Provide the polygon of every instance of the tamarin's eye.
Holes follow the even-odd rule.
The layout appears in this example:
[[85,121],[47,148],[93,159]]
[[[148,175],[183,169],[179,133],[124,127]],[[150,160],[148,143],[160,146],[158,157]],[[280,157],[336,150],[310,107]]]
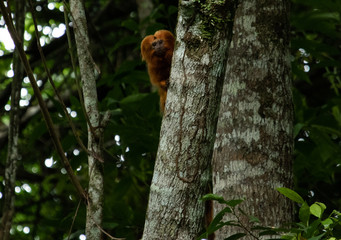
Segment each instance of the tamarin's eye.
[[159,45],[160,47],[163,42],[163,40],[161,39],[157,40],[156,40],[152,42],[152,46],[155,47],[158,45]]

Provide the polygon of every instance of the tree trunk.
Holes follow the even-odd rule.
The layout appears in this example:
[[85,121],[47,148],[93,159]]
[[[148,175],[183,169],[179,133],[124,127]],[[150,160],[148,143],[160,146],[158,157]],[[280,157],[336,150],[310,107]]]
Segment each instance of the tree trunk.
[[[18,149],[20,118],[20,104],[19,106],[22,81],[24,76],[24,68],[22,63],[16,46],[13,57],[13,65],[14,75],[11,87],[11,101],[10,124],[8,132],[8,149],[6,163],[5,176],[4,180],[5,184],[5,189],[3,207],[3,211],[0,229],[0,240],[6,240],[10,238],[10,231],[12,224],[12,219],[15,211],[14,207],[15,195],[14,189],[15,187],[16,177],[17,161],[20,157]],[[21,41],[23,40],[25,21],[25,3],[20,0],[15,0],[15,19],[17,32]]]
[[[232,26],[225,22],[207,37],[201,29],[212,26],[204,26],[205,15],[204,10],[205,6],[193,0],[194,1],[181,1],[179,7],[179,14],[176,32],[176,47],[173,57],[171,74],[166,106],[160,134],[160,140],[154,172],[150,193],[149,203],[143,237],[144,240],[163,239],[195,239],[203,228],[204,214],[204,203],[198,200],[206,193],[208,183],[211,176],[210,167],[220,99],[226,64],[228,46],[231,38]],[[224,19],[233,18],[234,8],[233,1],[229,1],[230,5],[226,4],[222,6],[214,3],[209,3],[211,8],[225,13]]]
[[88,149],[90,153],[88,157],[89,184],[88,191],[88,200],[86,224],[86,235],[88,240],[96,240],[101,239],[101,230],[103,210],[103,169],[102,165],[99,161],[102,157],[99,140],[101,135],[100,126],[100,116],[97,104],[98,103],[96,85],[96,68],[90,52],[90,43],[88,35],[86,18],[84,7],[81,0],[70,0],[70,6],[72,17],[80,69],[84,104],[88,122]]
[[[276,226],[292,221],[293,210],[292,205],[286,198],[279,195],[275,189],[282,186],[290,187],[292,183],[292,162],[293,138],[292,133],[293,125],[293,110],[290,75],[289,32],[289,1],[275,0],[245,0],[240,3],[236,12],[233,37],[229,53],[229,57],[225,78],[213,157],[213,192],[227,199],[247,198],[241,206],[246,212],[259,218],[263,225]],[[223,239],[242,230],[227,227],[216,233],[216,239]],[[218,203],[214,205],[215,213],[222,209]]]
[[154,7],[153,2],[152,0],[136,0],[137,7],[139,20],[140,26],[140,32],[141,36],[145,36],[146,34],[147,23],[146,20],[151,14],[153,10]]

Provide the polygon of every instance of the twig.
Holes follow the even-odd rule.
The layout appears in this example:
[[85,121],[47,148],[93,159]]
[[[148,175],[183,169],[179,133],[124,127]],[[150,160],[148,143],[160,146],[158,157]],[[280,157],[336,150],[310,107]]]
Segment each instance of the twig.
[[72,67],[75,75],[77,90],[79,97],[81,105],[82,110],[88,125],[92,128],[89,118],[85,110],[83,95],[81,91],[80,80],[80,78],[78,74],[76,66],[76,62],[75,57],[72,51],[72,43],[70,30],[67,13],[70,12],[69,7],[68,7],[66,2],[64,1],[63,0],[64,14],[64,18],[66,29],[66,33],[68,41],[69,52],[71,60]]
[[115,240],[125,240],[125,238],[117,238],[112,236],[108,233],[95,222],[96,226],[100,229],[100,231],[109,237],[110,239]]
[[72,229],[77,215],[78,215],[78,211],[80,206],[81,201],[80,200],[77,206],[75,214],[73,218],[72,224],[71,224],[68,236],[68,240],[70,239]]
[[[37,26],[37,23],[34,10],[33,7],[32,0],[29,0],[30,7],[31,9],[32,17],[35,29],[35,33],[37,41],[37,46],[46,72],[48,77],[48,79],[61,105],[65,115],[66,116],[73,133],[78,143],[82,149],[90,155],[92,154],[85,146],[77,133],[77,132],[76,128],[74,124],[60,95],[52,79],[51,74],[48,67],[47,67],[45,55],[44,54],[39,40],[40,38]],[[104,160],[100,159],[98,159],[102,162]]]
[[252,237],[258,240],[259,240],[259,237],[255,236],[252,232],[253,231],[251,231],[245,226],[244,225],[236,213],[234,208],[232,208],[232,212],[233,214],[237,219],[238,224],[239,222],[239,227],[243,229],[245,231]]
[[26,72],[33,89],[34,93],[37,98],[41,111],[50,134],[55,146],[57,152],[60,157],[69,176],[71,180],[79,195],[87,202],[87,194],[82,187],[79,181],[75,175],[71,166],[68,160],[65,155],[65,154],[54,127],[52,120],[45,103],[43,99],[30,65],[28,61],[27,57],[22,46],[22,42],[19,38],[17,33],[13,25],[13,23],[10,17],[10,12],[6,8],[3,1],[0,1],[0,5],[1,11],[9,32],[14,42],[24,66]]
[[[68,22],[68,18],[67,13],[70,13],[72,19],[74,19],[70,10],[70,9],[65,0],[63,0],[64,14],[64,18],[66,27],[66,31],[68,42],[70,56],[72,65],[75,75],[76,82],[78,94],[81,102],[82,110],[86,120],[91,132],[95,135],[96,132],[90,121],[88,114],[86,112],[84,102],[83,95],[81,91],[80,77],[79,77],[76,66],[76,59],[72,51],[72,43],[71,39],[70,28]],[[90,53],[89,48],[87,52],[89,56],[94,67],[100,75],[100,70],[99,68],[94,61],[91,54]],[[75,28],[76,27],[77,27],[76,23],[77,22],[73,20],[72,22]]]

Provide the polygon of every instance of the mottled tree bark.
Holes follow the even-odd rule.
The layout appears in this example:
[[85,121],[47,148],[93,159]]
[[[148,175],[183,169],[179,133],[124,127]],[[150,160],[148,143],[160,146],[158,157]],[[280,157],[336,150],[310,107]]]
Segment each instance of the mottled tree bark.
[[[293,111],[290,74],[289,33],[289,0],[246,0],[240,2],[236,14],[234,28],[234,34],[229,53],[229,58],[227,66],[217,130],[217,136],[214,148],[213,165],[213,192],[227,199],[247,198],[242,207],[246,212],[259,218],[263,225],[278,226],[291,221],[293,212],[291,203],[285,198],[277,193],[275,188],[286,186],[290,188],[292,181],[292,162],[293,139],[292,135],[293,121]],[[242,230],[229,227],[225,227],[216,234],[216,239],[223,239]],[[222,207],[215,203],[216,214]]]
[[[199,200],[206,192],[210,176],[210,169],[220,99],[226,64],[227,52],[231,37],[232,25],[225,23],[221,29],[217,29],[209,39],[204,38],[202,30],[203,18],[199,10],[200,4],[196,1],[181,1],[179,7],[179,14],[176,32],[176,47],[173,57],[171,74],[166,106],[160,134],[160,140],[151,188],[146,221],[143,236],[143,240],[164,239],[195,239],[203,228],[204,212],[204,203]],[[212,8],[216,7],[226,13],[226,20],[234,14],[234,2],[230,1],[223,6],[211,6]]]
[[88,157],[89,184],[88,189],[88,200],[86,224],[86,235],[88,240],[96,240],[101,239],[101,230],[103,210],[103,170],[100,161],[102,155],[99,141],[101,133],[100,129],[100,115],[98,109],[98,102],[96,86],[96,76],[97,70],[96,68],[90,52],[90,43],[88,35],[86,18],[85,14],[85,10],[81,0],[70,0],[70,6],[72,17],[76,43],[81,76],[82,88],[85,109],[88,121],[88,149],[90,153]]
[[[14,75],[11,87],[11,100],[10,123],[8,131],[8,149],[6,163],[5,176],[4,180],[5,184],[4,200],[3,205],[3,211],[0,228],[0,240],[6,240],[10,238],[10,231],[12,224],[12,220],[15,210],[14,204],[15,198],[15,192],[14,192],[16,177],[17,162],[20,158],[18,147],[20,119],[20,104],[19,106],[22,82],[24,75],[24,68],[22,63],[16,46],[13,57],[13,67]],[[15,14],[16,30],[21,41],[23,41],[25,17],[25,2],[19,0],[15,0]]]

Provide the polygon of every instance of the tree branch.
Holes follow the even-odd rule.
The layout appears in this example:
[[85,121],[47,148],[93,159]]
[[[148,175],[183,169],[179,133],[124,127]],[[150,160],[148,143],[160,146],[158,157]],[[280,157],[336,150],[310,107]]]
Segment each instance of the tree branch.
[[37,84],[30,65],[27,58],[22,45],[22,41],[20,40],[11,20],[10,15],[5,6],[3,1],[0,1],[0,7],[6,24],[8,28],[10,34],[18,50],[21,60],[23,64],[28,77],[38,101],[40,107],[48,129],[55,146],[57,152],[60,157],[69,176],[71,181],[75,187],[78,193],[83,199],[87,201],[87,194],[84,190],[79,181],[75,175],[71,166],[67,158],[66,157],[60,141],[54,128],[52,120]]

